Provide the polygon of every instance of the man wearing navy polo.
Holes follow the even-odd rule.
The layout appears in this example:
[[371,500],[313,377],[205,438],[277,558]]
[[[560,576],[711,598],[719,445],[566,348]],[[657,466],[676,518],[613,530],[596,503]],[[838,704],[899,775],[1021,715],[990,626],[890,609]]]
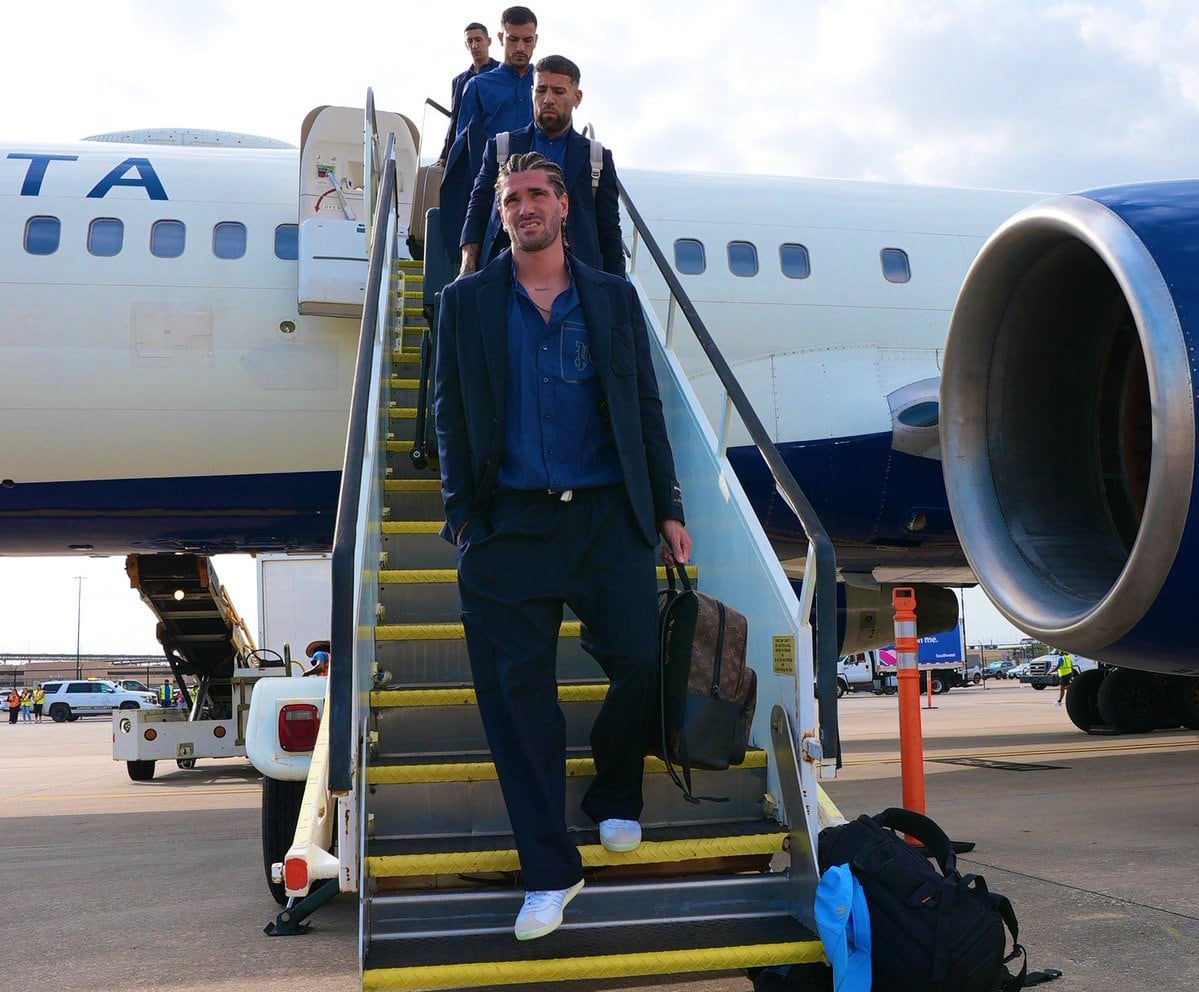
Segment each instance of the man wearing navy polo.
[[667,561],[687,562],[691,549],[642,315],[630,283],[586,265],[564,252],[561,234],[571,207],[560,168],[535,152],[510,157],[499,169],[499,207],[512,245],[488,266],[451,284],[444,292],[438,328],[435,408],[447,537],[457,545],[462,615],[478,703],[515,837],[527,896],[514,926],[518,939],[543,937],[561,925],[564,908],[584,886],[581,859],[565,825],[565,720],[557,702],[556,648],[565,605],[585,624],[584,644],[611,682],[590,736],[596,774],[581,803],[609,851],[633,851],[641,841],[643,746],[657,679],[657,626],[655,549],[661,536]]
[[529,7],[515,6],[503,10],[499,35],[504,55],[503,64],[468,81],[463,91],[457,124],[457,133],[446,155],[445,169],[440,189],[440,227],[442,244],[452,263],[456,261],[460,236],[474,182],[480,168],[486,141],[500,132],[524,128],[533,121],[532,89],[533,85],[532,57],[537,41],[537,19]]
[[444,166],[457,134],[463,92],[468,82],[479,74],[496,68],[501,64],[490,56],[489,50],[491,41],[486,26],[478,22],[473,22],[464,29],[464,42],[472,60],[471,65],[451,81],[451,111],[447,131],[437,164]]

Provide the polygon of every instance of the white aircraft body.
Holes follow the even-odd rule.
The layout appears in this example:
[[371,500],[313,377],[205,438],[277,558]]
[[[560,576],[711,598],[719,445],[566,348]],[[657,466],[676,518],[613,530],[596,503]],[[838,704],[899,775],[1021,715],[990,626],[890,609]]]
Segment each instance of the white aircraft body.
[[[9,246],[0,289],[3,460],[0,464],[0,554],[120,553],[135,550],[319,550],[329,547],[357,341],[358,318],[302,314],[297,294],[299,260],[278,257],[276,239],[297,221],[299,154],[293,149],[86,142],[0,145],[0,223]],[[705,246],[706,269],[683,277],[685,285],[780,442],[890,433],[892,418],[886,396],[917,381],[933,393],[956,288],[985,236],[1029,195],[808,180],[628,172],[622,178],[663,246],[684,238]],[[734,240],[754,245],[761,265],[756,277],[732,275],[725,246]],[[914,275],[904,284],[885,280],[878,253],[886,247],[905,252]],[[788,279],[779,267],[779,245],[805,246],[811,275]],[[215,243],[244,225],[244,254]],[[50,252],[38,225],[58,221],[57,245]],[[120,224],[120,244],[100,243],[105,229]],[[327,197],[321,208],[341,221],[336,200]],[[649,282],[649,293],[665,302],[665,290]],[[361,235],[356,263],[365,267]]]
[[[1007,619],[1049,643],[1135,671],[1195,675],[1184,606],[1195,597],[1199,526],[1192,526],[1197,417],[1190,344],[1196,183],[1145,184],[1044,201],[1042,194],[745,176],[629,172],[621,178],[836,545],[839,571],[851,588],[887,582],[982,583]],[[365,274],[371,147],[363,148],[360,110],[320,107],[305,121],[299,151],[245,136],[153,131],[69,144],[12,143],[0,146],[0,230],[5,231],[0,294],[0,554],[327,550],[331,544]],[[1170,700],[1180,722],[1199,726],[1199,680],[1134,682],[1130,676],[1089,682],[1087,706],[1123,727],[1156,725]],[[802,560],[802,534],[739,424],[731,425],[727,453],[782,560]],[[714,425],[721,422],[723,396],[668,307],[664,280],[636,267]],[[380,133],[395,132],[402,204],[411,205],[418,179],[416,130],[400,115],[381,115]]]

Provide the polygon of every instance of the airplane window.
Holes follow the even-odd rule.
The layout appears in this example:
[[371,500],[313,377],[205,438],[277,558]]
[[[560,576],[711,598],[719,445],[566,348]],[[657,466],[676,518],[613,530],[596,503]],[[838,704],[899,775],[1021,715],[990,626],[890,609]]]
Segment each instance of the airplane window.
[[150,246],[152,254],[156,257],[165,258],[176,258],[182,255],[185,246],[186,232],[184,223],[176,220],[159,220],[152,225]]
[[89,225],[87,241],[87,248],[91,254],[102,257],[109,257],[117,255],[122,250],[123,240],[123,222],[115,218],[95,218]]
[[884,276],[887,281],[894,283],[906,283],[910,281],[911,277],[910,263],[907,254],[903,250],[895,248],[886,248],[881,250],[880,255]]
[[752,243],[743,241],[728,242],[727,249],[729,271],[736,276],[743,277],[749,277],[756,276],[759,270],[758,257],[756,247]]
[[780,268],[785,277],[793,279],[804,279],[809,278],[811,273],[809,251],[804,245],[792,243],[779,245]]
[[47,216],[35,216],[28,219],[25,226],[24,247],[27,253],[38,255],[49,255],[54,253],[60,245],[61,223],[57,217]]
[[275,256],[284,260],[298,260],[298,224],[283,224],[276,227],[275,232]]
[[704,272],[706,267],[706,262],[704,246],[700,241],[693,239],[677,239],[674,244],[675,267],[680,274],[700,274]]
[[221,222],[215,225],[213,233],[213,253],[217,258],[228,259],[237,259],[243,257],[246,251],[246,226],[239,222]]

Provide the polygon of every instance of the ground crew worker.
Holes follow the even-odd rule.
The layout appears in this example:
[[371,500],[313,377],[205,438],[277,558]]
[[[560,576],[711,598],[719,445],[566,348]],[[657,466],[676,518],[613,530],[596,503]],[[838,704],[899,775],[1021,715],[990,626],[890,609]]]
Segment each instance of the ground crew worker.
[[1055,705],[1061,706],[1068,687],[1074,678],[1075,670],[1074,657],[1067,652],[1060,655],[1057,665],[1057,670],[1059,677],[1059,697]]
[[657,676],[656,544],[661,533],[664,559],[684,563],[692,553],[642,314],[630,284],[567,256],[560,235],[570,207],[561,170],[538,153],[514,155],[499,169],[499,199],[512,246],[488,266],[451,284],[444,293],[437,335],[435,410],[446,524],[441,534],[457,545],[462,616],[477,700],[518,849],[526,896],[514,928],[518,940],[542,937],[560,926],[564,908],[584,886],[580,854],[566,827],[565,722],[557,701],[556,648],[565,604],[586,626],[584,646],[600,663],[611,684],[590,736],[596,774],[580,805],[608,850],[629,851],[640,845],[644,740]]
[[23,722],[32,722],[32,691],[27,688],[21,693],[21,716]]
[[45,689],[40,683],[33,691],[33,711],[34,721],[38,723],[42,722],[43,709],[45,696]]
[[20,692],[15,686],[8,695],[7,700],[9,707],[9,720],[10,724],[17,724],[20,712],[21,698]]
[[169,680],[164,680],[163,684],[159,692],[160,704],[165,708],[171,708],[174,704],[175,692],[174,687]]

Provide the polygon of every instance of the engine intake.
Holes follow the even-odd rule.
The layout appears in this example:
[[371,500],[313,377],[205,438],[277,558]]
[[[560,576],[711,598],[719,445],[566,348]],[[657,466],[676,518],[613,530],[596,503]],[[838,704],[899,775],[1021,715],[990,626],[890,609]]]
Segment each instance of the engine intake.
[[1189,643],[1199,579],[1193,565],[1198,550],[1194,494],[1196,419],[1193,360],[1199,304],[1199,182],[1145,184],[1054,198],[1017,213],[988,240],[966,278],[955,309],[944,360],[941,427],[942,455],[950,509],[966,557],[993,603],[1012,623],[1049,644],[1129,667],[1199,674]]

